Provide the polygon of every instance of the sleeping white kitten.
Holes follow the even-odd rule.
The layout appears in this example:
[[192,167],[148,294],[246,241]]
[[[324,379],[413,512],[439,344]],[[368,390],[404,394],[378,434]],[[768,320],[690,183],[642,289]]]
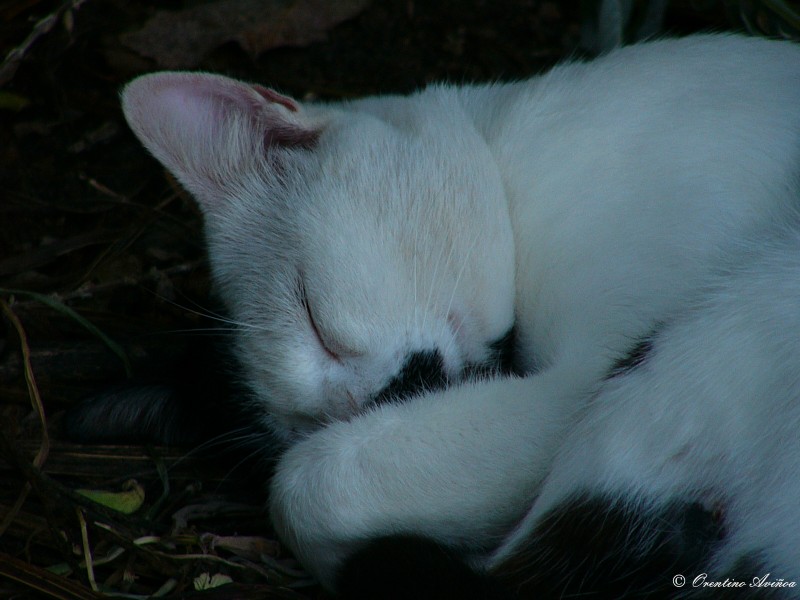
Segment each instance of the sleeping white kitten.
[[[445,553],[498,576],[509,597],[629,589],[642,567],[661,596],[684,591],[673,586],[673,575],[710,582],[769,575],[769,580],[800,581],[800,134],[800,50],[792,44],[733,36],[701,36],[623,48],[588,64],[566,64],[530,81],[501,85],[435,86],[408,97],[384,96],[343,103],[306,105],[259,86],[209,74],[160,73],[139,77],[122,94],[125,116],[142,142],[194,195],[204,212],[215,282],[238,324],[235,346],[256,400],[249,409],[289,444],[271,484],[271,516],[282,538],[322,584],[359,596],[350,557],[378,561],[388,546],[430,539]],[[513,340],[513,375],[501,347]],[[597,551],[616,555],[605,564]]]

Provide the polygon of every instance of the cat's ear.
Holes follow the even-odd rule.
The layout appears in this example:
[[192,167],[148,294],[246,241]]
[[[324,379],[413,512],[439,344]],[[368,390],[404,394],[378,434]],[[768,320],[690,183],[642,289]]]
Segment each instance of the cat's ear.
[[216,75],[197,73],[162,72],[141,76],[127,85],[122,94],[123,111],[130,126],[147,149],[178,178],[185,187],[197,197],[204,209],[213,209],[223,196],[227,185],[236,184],[246,170],[262,164],[267,153],[289,148],[309,148],[314,146],[321,132],[319,125],[309,121],[296,101],[269,89]]

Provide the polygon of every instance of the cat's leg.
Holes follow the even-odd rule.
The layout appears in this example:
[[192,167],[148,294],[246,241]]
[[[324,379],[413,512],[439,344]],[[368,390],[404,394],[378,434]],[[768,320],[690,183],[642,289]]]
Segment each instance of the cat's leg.
[[[687,591],[714,593],[703,582],[738,581],[749,587],[755,576],[800,584],[800,370],[800,264],[796,265],[799,243],[782,252],[777,252],[732,277],[682,320],[668,325],[651,341],[648,352],[626,370],[616,373],[591,401],[587,413],[566,439],[531,511],[492,559],[493,569],[522,594],[568,595],[602,591],[612,594],[637,588],[655,590],[656,598]],[[798,587],[779,590],[797,597]]]
[[368,540],[394,534],[420,534],[457,549],[459,554],[484,553],[495,545],[524,514],[550,466],[550,462],[580,400],[588,395],[578,378],[570,379],[555,370],[526,378],[503,378],[467,384],[395,404],[383,405],[348,422],[335,422],[292,447],[280,462],[271,489],[271,514],[276,528],[304,565],[327,586],[331,588],[342,561]]

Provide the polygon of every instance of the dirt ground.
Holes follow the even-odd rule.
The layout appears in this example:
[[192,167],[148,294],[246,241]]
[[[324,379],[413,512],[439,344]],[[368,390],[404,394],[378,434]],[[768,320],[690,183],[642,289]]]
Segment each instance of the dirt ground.
[[[230,1],[211,26],[195,13],[222,2],[91,0],[12,0],[0,3],[0,73],[0,489],[0,598],[92,598],[102,591],[139,599],[155,594],[167,596],[230,597],[258,593],[267,598],[319,598],[326,597],[279,546],[263,512],[264,485],[253,485],[246,469],[185,449],[134,445],[83,445],[64,442],[59,423],[65,410],[84,397],[134,377],[149,377],[170,371],[209,325],[202,314],[211,301],[200,214],[190,199],[141,148],[125,125],[117,100],[120,87],[136,75],[168,66],[209,70],[260,82],[302,99],[339,99],[377,93],[408,92],[434,81],[480,81],[528,77],[579,51],[584,13],[579,2],[537,0],[363,0],[352,2],[339,14],[330,14],[333,3],[277,0],[268,16],[238,20],[232,6],[245,13],[258,3]],[[676,2],[666,16],[665,30],[678,33],[735,27],[739,8],[712,2]],[[147,39],[142,30],[158,11],[169,11],[170,26]],[[200,22],[197,32],[183,25]]]

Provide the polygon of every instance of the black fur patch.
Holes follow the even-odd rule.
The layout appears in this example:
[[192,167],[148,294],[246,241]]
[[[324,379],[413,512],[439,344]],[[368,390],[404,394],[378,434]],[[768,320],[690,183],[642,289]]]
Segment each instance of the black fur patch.
[[246,404],[241,400],[249,393],[240,385],[235,363],[222,345],[205,338],[193,341],[184,355],[141,378],[103,390],[81,402],[66,413],[63,423],[64,432],[68,439],[86,443],[150,443],[183,446],[193,446],[224,434],[252,427],[252,417],[241,414],[239,408]]
[[658,330],[655,330],[637,342],[626,354],[615,362],[606,376],[606,380],[621,376],[643,365],[653,351],[655,340],[658,334]]
[[[468,567],[457,550],[418,536],[402,535],[385,537],[368,542],[348,560],[340,573],[338,588],[344,600],[534,600],[556,598],[685,600],[739,599],[768,600],[780,598],[780,592],[768,589],[704,589],[691,586],[694,578],[705,572],[715,549],[724,540],[725,532],[721,514],[695,502],[675,501],[662,507],[648,507],[646,503],[627,503],[621,498],[582,494],[564,502],[541,521],[522,550],[489,574],[475,572]],[[709,577],[709,581],[724,581],[725,577],[750,584],[757,575],[763,577],[768,571],[757,568],[758,562],[745,557],[727,576]],[[676,576],[683,576],[682,585],[676,585]]]
[[516,358],[517,354],[517,338],[516,325],[513,325],[502,337],[491,344],[490,349],[492,356],[490,360],[490,365],[497,373],[506,375],[517,374],[521,374]]
[[490,356],[484,363],[467,365],[465,372],[465,379],[477,379],[501,375],[524,375],[517,358],[517,339],[516,326],[512,326],[503,336],[490,344],[489,348]]
[[724,536],[723,526],[717,514],[704,509],[701,504],[678,501],[659,509],[643,509],[604,497],[584,494],[563,503],[543,519],[522,551],[500,566],[495,573],[518,598],[677,598],[685,596],[685,589],[674,586],[672,578],[679,574],[689,578],[702,572],[715,546]]
[[344,600],[511,600],[512,596],[503,591],[496,580],[472,570],[459,558],[459,554],[453,550],[422,537],[409,535],[399,535],[375,539],[367,543],[348,560],[340,572],[337,589]]
[[399,402],[422,393],[445,388],[448,383],[448,378],[444,370],[444,364],[441,354],[437,351],[415,352],[408,356],[404,365],[399,374],[393,378],[385,388],[377,394],[373,402],[380,404],[388,402]]
[[[381,404],[389,402],[400,402],[417,395],[446,388],[451,383],[445,372],[442,356],[437,350],[417,351],[408,356],[402,369],[373,399],[374,404]],[[489,345],[490,356],[485,362],[478,365],[467,365],[464,375],[468,379],[489,376],[517,374],[515,358],[516,352],[516,331],[513,325],[503,336]]]

